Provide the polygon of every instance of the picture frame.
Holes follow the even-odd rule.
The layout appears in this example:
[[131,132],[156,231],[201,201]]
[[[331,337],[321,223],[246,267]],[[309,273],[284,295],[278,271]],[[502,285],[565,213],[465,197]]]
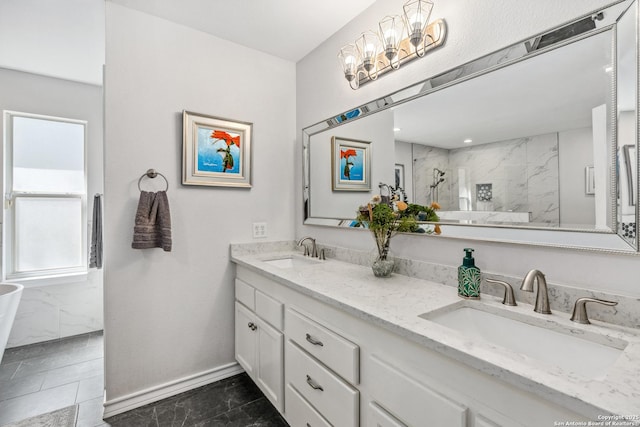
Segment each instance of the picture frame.
[[183,110],[183,172],[182,185],[215,186],[245,188],[251,188],[251,163],[252,123],[237,121]]
[[405,191],[405,168],[403,164],[395,164],[394,171],[394,181],[395,187],[396,189],[401,188]]
[[360,191],[365,192],[371,190],[371,142],[344,138],[333,136],[331,140],[332,144],[331,156],[332,186],[332,191]]

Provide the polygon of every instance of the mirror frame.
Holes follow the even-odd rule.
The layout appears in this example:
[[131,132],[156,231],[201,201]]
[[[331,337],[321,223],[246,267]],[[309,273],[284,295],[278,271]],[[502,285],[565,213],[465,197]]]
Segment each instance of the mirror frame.
[[[508,66],[600,33],[615,29],[619,20],[634,4],[636,0],[621,0],[614,4],[577,18],[557,27],[533,36],[433,76],[302,129],[303,154],[303,224],[339,227],[348,219],[317,217],[311,216],[310,184],[310,138],[314,135],[372,115],[376,113]],[[633,245],[618,234],[617,198],[612,196],[610,204],[612,230],[565,229],[524,226],[478,224],[446,224],[447,228],[454,227],[467,232],[437,236],[452,238],[514,243],[530,245],[558,247],[612,253],[637,254],[640,250],[638,234]],[[612,103],[611,137],[609,151],[613,157],[610,176],[612,193],[617,192],[618,187],[615,164],[618,146],[617,136],[618,130],[617,73],[612,75],[611,97]],[[636,139],[634,143],[637,152],[640,124],[638,119],[640,55],[637,55],[635,66],[636,82]],[[513,231],[502,236],[498,233],[478,233],[476,228],[503,230],[508,229]],[[612,57],[617,70],[616,35],[614,30]],[[618,240],[613,245],[607,244],[609,236],[622,240],[627,246],[621,248]],[[595,23],[595,28],[585,30],[582,26],[588,19]],[[635,215],[637,224],[639,216],[640,204],[636,202]],[[638,44],[638,24],[636,24],[636,47]],[[636,187],[634,194],[637,201],[640,193]],[[590,241],[584,235],[597,237]],[[640,13],[636,8],[636,23]],[[640,161],[635,172],[640,173]],[[566,240],[574,243],[565,244]]]

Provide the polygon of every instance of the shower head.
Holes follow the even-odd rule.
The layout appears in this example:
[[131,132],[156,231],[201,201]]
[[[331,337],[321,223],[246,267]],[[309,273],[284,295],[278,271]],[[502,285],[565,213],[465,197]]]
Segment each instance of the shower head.
[[443,171],[437,168],[434,168],[434,172],[436,172],[437,173],[439,177],[441,177],[445,175],[445,171]]

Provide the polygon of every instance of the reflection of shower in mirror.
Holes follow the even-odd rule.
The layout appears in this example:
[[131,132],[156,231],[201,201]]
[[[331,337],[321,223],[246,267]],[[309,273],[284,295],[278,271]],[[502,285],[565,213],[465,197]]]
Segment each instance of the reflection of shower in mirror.
[[445,181],[444,174],[445,176],[445,171],[443,171],[438,168],[433,168],[433,182],[430,186],[430,191],[429,195],[430,199],[430,203],[438,202],[438,186]]

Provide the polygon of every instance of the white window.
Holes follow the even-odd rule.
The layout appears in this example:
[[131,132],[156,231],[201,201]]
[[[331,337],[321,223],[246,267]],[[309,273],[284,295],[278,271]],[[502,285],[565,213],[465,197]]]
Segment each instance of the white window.
[[3,227],[3,276],[7,279],[37,278],[81,273],[87,271],[86,170],[86,122],[61,118],[4,111],[4,183],[5,205]]

